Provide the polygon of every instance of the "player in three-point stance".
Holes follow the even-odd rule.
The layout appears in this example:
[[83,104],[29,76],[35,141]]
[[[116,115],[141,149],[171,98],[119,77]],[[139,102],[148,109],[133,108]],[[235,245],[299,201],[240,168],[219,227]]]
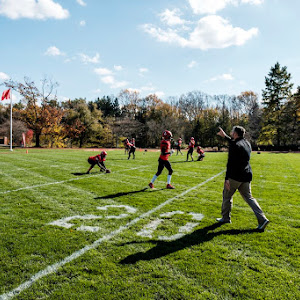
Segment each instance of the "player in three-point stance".
[[176,154],[177,156],[179,151],[180,152],[182,156],[184,154],[181,152],[182,138],[180,137],[177,141],[177,154]]
[[193,152],[195,144],[195,142],[194,137],[191,137],[190,140],[188,147],[188,150],[187,157],[186,161],[188,161],[189,154],[191,157],[192,161],[194,161],[193,156]]
[[198,157],[197,161],[202,161],[205,156],[205,154],[203,153],[205,153],[202,147],[200,146],[198,146],[197,149]]
[[162,172],[165,166],[166,168],[169,172],[167,179],[167,184],[166,188],[169,189],[174,189],[174,188],[171,184],[171,178],[173,171],[173,170],[169,161],[169,156],[172,154],[171,149],[171,142],[172,134],[169,130],[165,130],[162,135],[163,139],[161,142],[161,153],[158,161],[159,163],[157,172],[153,177],[150,183],[149,182],[149,187],[153,189],[154,187],[153,183]]
[[97,165],[100,167],[100,171],[103,172],[110,173],[110,170],[107,169],[104,163],[104,162],[106,159],[107,153],[106,151],[102,151],[101,153],[95,156],[92,156],[88,158],[88,162],[91,166],[90,167],[86,173],[89,174],[89,173],[94,166]]

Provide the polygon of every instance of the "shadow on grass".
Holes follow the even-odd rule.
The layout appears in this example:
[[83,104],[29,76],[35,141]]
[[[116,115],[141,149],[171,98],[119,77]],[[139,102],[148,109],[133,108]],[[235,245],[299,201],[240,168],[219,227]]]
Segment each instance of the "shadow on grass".
[[[209,232],[223,225],[223,224],[217,223],[195,231],[181,238],[174,241],[165,241],[151,240],[140,242],[143,243],[152,243],[157,245],[145,252],[139,252],[135,254],[130,255],[119,262],[122,264],[133,264],[137,262],[142,260],[147,261],[159,258],[192,246],[201,244],[211,240],[215,237],[222,235],[234,235],[247,234],[256,232],[260,232],[257,229],[241,230],[234,229],[215,232]],[[139,242],[134,241],[132,242],[125,243],[121,245],[132,244],[138,244]]]
[[127,195],[139,193],[144,192],[147,190],[150,190],[152,192],[163,190],[164,189],[157,189],[151,190],[147,187],[144,188],[140,190],[131,191],[127,192],[121,192],[109,195],[98,197],[94,198],[97,199],[108,199],[115,198]]
[[70,173],[76,176],[89,175],[85,172],[78,172],[74,173]]

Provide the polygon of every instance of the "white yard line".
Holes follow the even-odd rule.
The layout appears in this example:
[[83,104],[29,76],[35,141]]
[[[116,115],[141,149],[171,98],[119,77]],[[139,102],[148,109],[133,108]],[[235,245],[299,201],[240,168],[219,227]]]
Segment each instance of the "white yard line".
[[75,252],[69,256],[62,260],[54,264],[47,267],[43,270],[33,275],[30,279],[11,291],[7,293],[0,295],[0,300],[8,300],[18,295],[22,292],[30,287],[34,283],[40,279],[57,271],[61,267],[81,256],[90,250],[97,248],[100,244],[111,239],[122,232],[138,222],[143,219],[150,216],[150,215],[159,210],[176,199],[181,197],[194,190],[202,186],[225,172],[225,169],[219,173],[213,176],[201,183],[185,191],[178,195],[167,200],[161,204],[152,209],[147,212],[142,214],[136,218],[129,222],[124,226],[120,226],[119,228],[100,238],[93,243]]
[[[32,189],[51,185],[60,184],[77,180],[84,179],[92,177],[95,177],[100,175],[104,175],[104,173],[102,173],[95,175],[85,176],[68,179],[69,180],[58,181],[47,183],[36,185],[24,187],[17,189],[1,192],[0,193],[1,194],[6,194],[23,190]],[[122,171],[127,171],[144,168],[146,166],[140,166],[142,167],[137,167],[129,169],[121,170]],[[117,173],[118,173],[118,171],[114,172]]]

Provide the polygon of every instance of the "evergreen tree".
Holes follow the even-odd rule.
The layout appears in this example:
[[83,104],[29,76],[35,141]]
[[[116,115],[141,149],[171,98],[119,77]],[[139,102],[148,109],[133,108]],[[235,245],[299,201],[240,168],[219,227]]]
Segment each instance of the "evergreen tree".
[[272,67],[267,77],[265,77],[265,84],[266,86],[262,93],[264,107],[264,111],[263,118],[264,122],[262,130],[261,139],[262,142],[267,142],[271,143],[275,142],[278,147],[281,145],[282,137],[282,133],[284,125],[283,114],[282,114],[284,106],[291,94],[291,90],[293,86],[290,82],[291,74],[287,72],[287,66],[281,67],[279,63],[277,62],[274,67]]
[[293,146],[300,146],[300,91],[300,86],[298,86],[296,93],[292,95],[284,106],[283,111],[283,119],[284,123],[283,134],[283,141],[284,145]]

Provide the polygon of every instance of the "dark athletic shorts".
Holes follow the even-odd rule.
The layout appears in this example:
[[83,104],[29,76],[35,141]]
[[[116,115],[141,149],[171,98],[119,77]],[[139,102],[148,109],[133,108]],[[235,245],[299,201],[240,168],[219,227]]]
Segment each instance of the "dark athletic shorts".
[[158,169],[158,170],[156,174],[156,176],[159,176],[162,172],[165,166],[168,171],[170,176],[173,172],[173,170],[169,161],[167,160],[162,160],[160,157],[158,161],[159,162]]

